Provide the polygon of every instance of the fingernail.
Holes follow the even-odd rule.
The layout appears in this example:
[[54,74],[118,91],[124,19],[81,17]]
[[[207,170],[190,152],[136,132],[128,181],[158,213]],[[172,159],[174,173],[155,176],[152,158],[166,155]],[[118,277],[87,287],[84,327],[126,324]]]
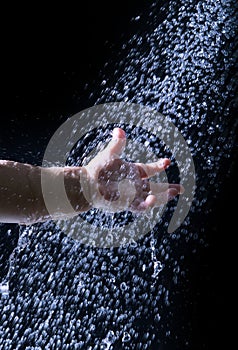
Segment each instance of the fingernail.
[[119,138],[125,138],[126,136],[126,134],[124,130],[120,128],[116,127],[118,128],[114,128],[113,131],[113,136]]
[[165,170],[167,168],[168,168],[171,162],[170,159],[166,158],[163,160]]
[[185,188],[181,185],[180,184],[180,189],[179,193],[182,194],[185,192]]
[[164,168],[165,169],[170,165],[171,161],[167,158],[163,159],[162,159],[158,161],[159,166]]

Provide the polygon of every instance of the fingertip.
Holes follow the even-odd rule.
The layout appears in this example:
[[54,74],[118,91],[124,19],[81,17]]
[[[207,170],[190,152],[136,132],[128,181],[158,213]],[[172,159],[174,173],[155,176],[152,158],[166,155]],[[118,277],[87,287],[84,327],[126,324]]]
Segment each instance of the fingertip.
[[163,161],[163,165],[165,169],[171,164],[171,160],[168,158],[164,158]]
[[178,194],[183,194],[185,191],[184,187],[180,184],[175,184],[171,183],[170,185],[169,183],[169,188],[172,189],[173,189],[177,190]]
[[117,128],[119,127],[115,128],[114,127],[112,134],[113,138],[126,138],[126,134],[124,130],[121,128]]
[[149,208],[151,208],[155,205],[156,201],[156,196],[154,195],[148,195],[145,200],[146,206]]
[[157,166],[159,167],[160,171],[164,170],[171,164],[171,160],[168,158],[162,158],[157,161]]
[[185,188],[181,185],[180,184],[180,189],[179,194],[183,194],[185,192]]
[[151,209],[156,203],[156,197],[153,195],[148,195],[145,200],[144,200],[138,205],[136,210],[139,212],[142,212],[148,210],[146,209]]

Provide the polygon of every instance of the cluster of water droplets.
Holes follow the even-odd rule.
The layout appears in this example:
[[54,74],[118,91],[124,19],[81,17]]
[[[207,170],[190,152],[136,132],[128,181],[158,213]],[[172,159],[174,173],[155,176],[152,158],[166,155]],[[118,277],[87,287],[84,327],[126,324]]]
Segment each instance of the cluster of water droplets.
[[[190,213],[182,227],[171,235],[167,234],[167,221],[134,244],[112,249],[101,249],[85,246],[65,235],[52,223],[38,224],[30,228],[21,228],[19,243],[10,259],[10,270],[0,287],[0,349],[90,349],[94,350],[101,349],[158,349],[161,343],[164,347],[169,338],[186,348],[188,340],[177,340],[171,325],[171,284],[175,289],[186,274],[186,266],[184,262],[187,244],[196,251],[199,242],[204,243],[202,220],[195,230],[192,223],[198,212],[205,211],[208,198],[207,192],[211,187],[215,192],[219,190],[218,178],[221,171],[221,164],[229,158],[233,147],[235,130],[231,116],[237,84],[234,74],[237,57],[235,46],[237,7],[234,1],[200,1],[186,0],[181,1],[156,2],[151,5],[146,18],[141,15],[132,20],[138,24],[138,30],[117,54],[117,59],[108,62],[100,74],[96,90],[91,92],[88,84],[89,98],[94,104],[123,101],[146,105],[169,117],[182,133],[193,154],[197,178],[197,193]],[[166,152],[166,148],[155,142],[152,146],[159,152]],[[167,220],[174,209],[171,205]],[[1,226],[2,234],[8,235]],[[145,130],[147,121],[143,120]],[[85,150],[80,154],[83,158]]]
[[[156,327],[160,320],[161,309],[159,301],[167,303],[168,291],[157,278],[161,268],[156,258],[160,256],[159,249],[154,247],[155,242],[148,238],[147,248],[142,244],[132,247],[107,250],[94,249],[90,247],[86,248],[59,232],[52,226],[51,230],[46,226],[45,230],[38,226],[22,230],[20,237],[20,244],[15,252],[14,266],[11,270],[9,284],[10,292],[2,297],[1,330],[1,338],[6,346],[13,346],[17,349],[21,346],[29,347],[34,346],[49,349],[56,345],[63,349],[70,349],[73,343],[84,350],[86,344],[88,349],[109,349],[114,346],[130,349],[132,340],[143,345],[145,340],[149,347],[156,334]],[[140,328],[147,321],[145,334],[141,335]],[[155,326],[150,326],[149,319],[155,318]]]

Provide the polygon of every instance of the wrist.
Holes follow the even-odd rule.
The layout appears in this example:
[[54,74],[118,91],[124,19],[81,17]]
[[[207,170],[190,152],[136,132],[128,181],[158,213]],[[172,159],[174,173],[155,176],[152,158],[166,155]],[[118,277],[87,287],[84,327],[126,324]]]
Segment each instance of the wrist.
[[83,167],[64,167],[64,178],[65,190],[68,198],[73,208],[76,212],[82,212],[87,211],[91,209],[91,204],[88,202],[83,193],[81,185],[81,180],[82,174],[84,171]]

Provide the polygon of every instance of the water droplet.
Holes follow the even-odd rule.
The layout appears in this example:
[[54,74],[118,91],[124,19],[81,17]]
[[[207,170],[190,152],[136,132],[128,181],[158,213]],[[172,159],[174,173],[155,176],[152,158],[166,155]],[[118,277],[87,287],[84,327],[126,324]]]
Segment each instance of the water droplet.
[[3,296],[8,296],[9,294],[9,283],[7,282],[4,283],[4,282],[0,284],[0,292],[2,295]]
[[129,333],[127,332],[123,332],[122,342],[125,343],[130,341],[131,337]]
[[126,291],[128,288],[127,284],[124,282],[123,281],[120,285],[120,289],[123,291]]

